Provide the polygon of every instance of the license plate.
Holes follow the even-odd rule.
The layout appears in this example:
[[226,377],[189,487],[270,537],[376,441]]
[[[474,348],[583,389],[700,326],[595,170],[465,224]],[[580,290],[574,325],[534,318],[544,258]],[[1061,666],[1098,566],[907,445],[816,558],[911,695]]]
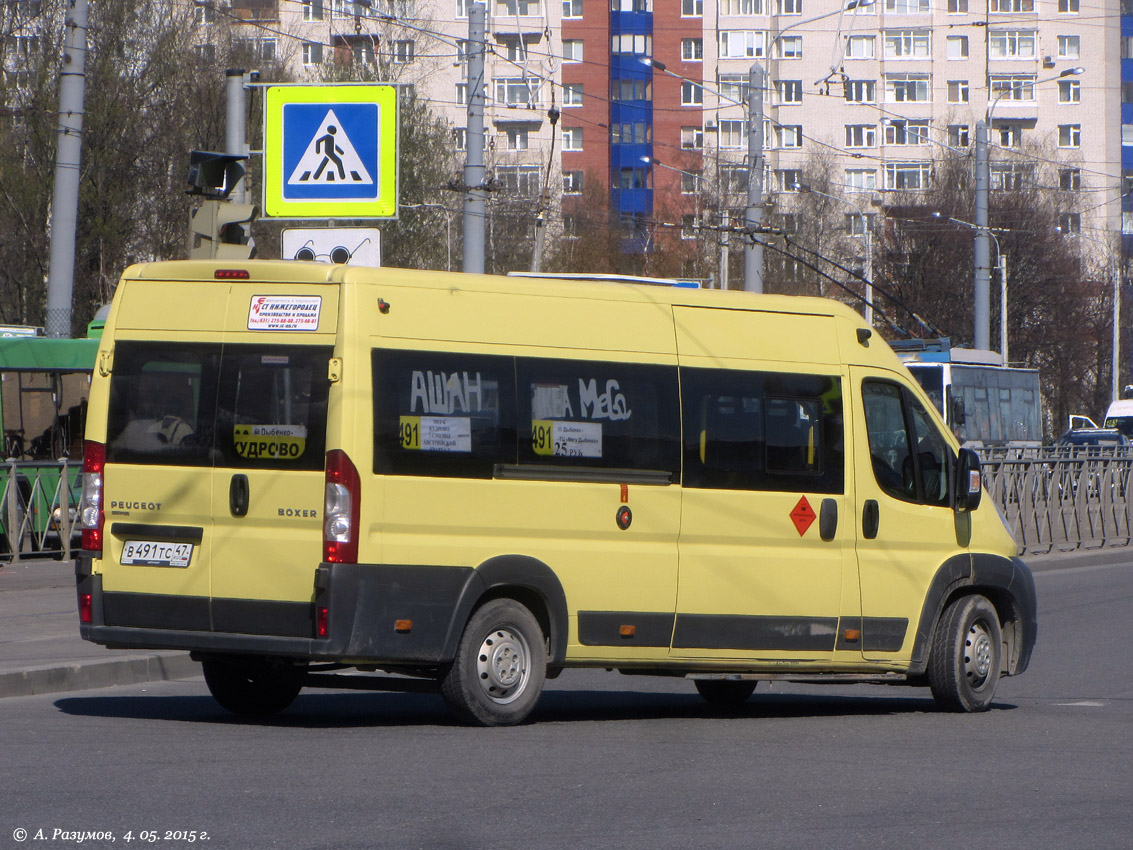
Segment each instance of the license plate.
[[125,542],[121,559],[122,565],[143,565],[185,568],[189,566],[194,547],[192,543],[183,543],[131,540]]

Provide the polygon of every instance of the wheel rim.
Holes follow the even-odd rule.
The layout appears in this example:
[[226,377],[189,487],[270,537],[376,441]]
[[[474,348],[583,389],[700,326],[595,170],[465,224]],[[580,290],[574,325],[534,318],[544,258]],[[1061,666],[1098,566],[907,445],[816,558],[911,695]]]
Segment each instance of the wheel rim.
[[980,688],[987,682],[992,666],[994,649],[990,634],[983,620],[973,623],[969,630],[965,640],[964,663],[964,674],[971,688]]
[[530,649],[527,642],[521,634],[509,628],[500,628],[494,630],[485,637],[477,654],[477,667],[478,681],[483,692],[491,700],[499,704],[507,704],[518,698],[523,692],[530,675]]

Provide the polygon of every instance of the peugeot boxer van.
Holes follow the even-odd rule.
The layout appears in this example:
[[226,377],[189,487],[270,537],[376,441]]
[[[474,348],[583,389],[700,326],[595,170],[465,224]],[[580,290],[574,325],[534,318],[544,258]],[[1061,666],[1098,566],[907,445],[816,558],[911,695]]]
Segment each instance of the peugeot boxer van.
[[827,300],[649,286],[263,261],[221,264],[185,261],[132,266],[118,285],[94,370],[85,447],[78,599],[82,637],[115,649],[187,650],[202,663],[205,682],[219,703],[236,714],[267,715],[286,708],[305,685],[438,691],[462,719],[484,725],[518,724],[532,712],[546,679],[571,666],[685,677],[710,704],[739,705],[763,679],[854,680],[927,686],[941,707],[965,712],[988,709],[1000,677],[1025,671],[1037,636],[1034,582],[993,504],[983,500],[978,460],[955,442],[916,382],[884,342],[849,307]]

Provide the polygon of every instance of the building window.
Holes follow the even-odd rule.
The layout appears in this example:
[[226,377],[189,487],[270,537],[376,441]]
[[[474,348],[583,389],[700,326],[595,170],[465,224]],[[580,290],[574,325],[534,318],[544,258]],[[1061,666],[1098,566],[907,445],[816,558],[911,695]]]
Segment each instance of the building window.
[[413,40],[398,40],[394,42],[393,62],[397,64],[406,64],[412,62],[415,56],[415,44]]
[[746,148],[748,143],[748,129],[746,120],[720,120],[718,128],[719,147],[727,149],[739,149]]
[[930,30],[888,30],[884,32],[883,50],[885,59],[899,59],[930,58],[931,54]]
[[563,40],[562,45],[562,54],[563,62],[579,62],[583,61],[583,40]]
[[968,14],[968,0],[947,0],[946,7],[947,14]]
[[964,124],[954,124],[947,127],[948,135],[948,145],[953,148],[965,148],[969,146],[970,142],[970,129],[968,125]]
[[990,31],[988,47],[990,59],[1027,59],[1034,58],[1036,54],[1036,33],[1032,31],[1008,31]]
[[1079,103],[1081,98],[1081,83],[1077,80],[1060,80],[1058,83],[1060,103]]
[[699,106],[703,104],[703,89],[701,85],[688,81],[684,81],[681,86],[681,104],[685,106]]
[[520,78],[504,78],[495,81],[495,100],[499,103],[509,106],[520,106],[539,102],[538,81],[534,79]]
[[651,126],[644,122],[624,122],[611,125],[610,132],[611,144],[647,144],[652,141]]
[[698,190],[698,185],[703,181],[701,175],[694,173],[682,171],[680,176],[681,182],[681,194],[696,194]]
[[723,193],[745,193],[748,188],[748,170],[746,166],[724,165],[718,170]]
[[540,12],[540,0],[497,0],[496,5],[496,16],[521,17],[539,16]]
[[720,74],[718,82],[718,88],[721,100],[731,103],[746,105],[749,97],[749,76],[745,74]]
[[721,0],[719,4],[720,14],[726,16],[750,16],[763,14],[763,0]]
[[778,11],[779,15],[802,15],[802,0],[777,0],[778,4]]
[[1013,75],[990,75],[989,80],[993,102],[996,98],[1003,101],[1034,101],[1034,86],[1037,75],[1031,74],[1015,74]]
[[876,125],[845,125],[846,137],[846,148],[852,148],[872,147],[876,146]]
[[644,167],[623,167],[618,169],[617,182],[615,188],[626,190],[633,189],[645,189],[649,188],[648,170]]
[[583,171],[563,171],[563,194],[581,194],[583,183]]
[[562,151],[579,151],[583,150],[583,129],[580,127],[574,127],[568,128],[564,127],[562,134]]
[[611,80],[611,101],[651,101],[651,86],[648,80],[640,79]]
[[1121,138],[1121,142],[1123,146],[1133,146],[1133,124],[1123,124],[1121,129],[1122,133]]
[[681,15],[684,17],[703,17],[703,0],[682,0],[681,5]]
[[1081,230],[1080,214],[1071,212],[1072,213],[1063,213],[1059,215],[1059,230],[1065,236],[1076,236],[1080,234]]
[[949,103],[968,103],[970,94],[969,83],[967,80],[954,80],[947,83],[947,97]]
[[859,103],[876,103],[876,80],[850,80],[845,83],[845,99],[850,102]]
[[910,146],[928,144],[929,121],[920,121],[911,121],[896,119],[887,119],[884,123],[885,145]]
[[682,61],[703,61],[703,38],[688,38],[681,41]]
[[906,163],[885,163],[885,190],[891,191],[927,189],[930,185],[931,171],[931,162],[910,162]]
[[759,58],[764,56],[764,33],[751,31],[725,31],[719,33],[719,58],[724,59],[747,58]]
[[304,21],[319,21],[323,20],[323,4],[322,0],[304,0],[302,7],[302,16]]
[[989,179],[990,189],[994,191],[1019,191],[1034,182],[1034,166],[1030,164],[1018,163],[994,163],[989,168]]
[[872,169],[846,169],[845,173],[844,184],[848,193],[854,193],[873,192],[876,188],[876,172]]
[[776,89],[778,97],[780,103],[784,104],[793,103],[801,103],[803,95],[802,80],[781,80],[776,83]]
[[801,125],[783,125],[775,128],[778,148],[801,148],[803,143],[803,138]]
[[582,83],[563,84],[563,107],[583,106],[584,87]]
[[496,178],[506,194],[521,197],[535,197],[541,192],[541,181],[540,168],[536,166],[501,166],[496,169]]
[[507,143],[507,150],[512,151],[520,151],[529,149],[529,130],[525,128],[507,128],[505,131]]
[[930,11],[930,4],[929,0],[885,0],[885,11],[890,13],[899,14],[922,14]]
[[574,19],[583,17],[583,0],[563,0],[563,4],[562,19]]
[[314,42],[305,42],[302,46],[302,61],[304,65],[315,65],[320,64],[323,60],[323,44]]
[[926,74],[887,74],[885,80],[887,102],[927,102],[931,100],[930,77]]
[[[1059,35],[1057,38],[1058,52],[1058,58],[1063,59],[1076,59],[1080,58],[1080,36],[1076,35]],[[1133,58],[1133,54],[1129,54],[1126,48],[1126,42],[1131,39],[1126,38],[1122,38],[1122,47],[1121,58]]]
[[1059,137],[1058,146],[1064,148],[1079,148],[1081,145],[1081,126],[1078,124],[1065,124],[1059,126]]
[[802,35],[796,36],[787,36],[780,39],[779,44],[779,57],[783,59],[802,59],[803,42]]
[[1065,14],[1077,14],[1079,11],[1079,0],[1058,0],[1058,12]]
[[[989,4],[988,11],[994,14],[1017,13],[1029,13],[1034,11],[1034,0],[989,0]],[[1077,4],[1078,0],[1059,0],[1060,6],[1064,2],[1073,2]]]
[[698,126],[686,126],[681,128],[681,145],[682,149],[687,149],[698,150],[703,149],[704,135],[703,129]]
[[1081,190],[1081,173],[1080,169],[1074,168],[1066,168],[1059,171],[1059,187],[1061,191],[1077,192]]
[[875,59],[875,36],[871,35],[858,35],[856,36],[848,36],[846,44],[846,59]]
[[1017,124],[1003,124],[996,127],[992,132],[998,133],[999,145],[1004,148],[1016,148],[1021,146],[1023,129],[1021,125]]
[[700,228],[697,214],[682,214],[681,240],[693,240],[697,238]]
[[967,59],[969,55],[969,44],[967,36],[959,35],[961,36],[950,36],[946,37],[947,57],[950,60],[956,60]]
[[[611,52],[615,54],[627,54],[647,56],[651,55],[652,45],[652,36],[647,34],[634,34],[626,33],[613,35],[611,39]],[[581,57],[581,41],[579,41],[579,57]]]
[[802,180],[802,172],[798,169],[779,169],[775,171],[775,183],[777,191],[785,193],[797,193]]

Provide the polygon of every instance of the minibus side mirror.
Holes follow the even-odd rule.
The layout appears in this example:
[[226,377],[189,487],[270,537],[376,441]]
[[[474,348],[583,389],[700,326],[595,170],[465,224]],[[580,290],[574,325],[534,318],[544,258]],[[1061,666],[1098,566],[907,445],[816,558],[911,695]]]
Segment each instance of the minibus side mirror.
[[970,449],[961,449],[955,467],[956,472],[954,484],[954,507],[957,512],[965,512],[977,510],[981,500],[983,488],[979,459],[975,452]]

